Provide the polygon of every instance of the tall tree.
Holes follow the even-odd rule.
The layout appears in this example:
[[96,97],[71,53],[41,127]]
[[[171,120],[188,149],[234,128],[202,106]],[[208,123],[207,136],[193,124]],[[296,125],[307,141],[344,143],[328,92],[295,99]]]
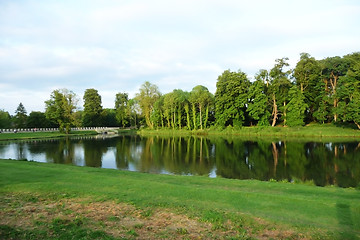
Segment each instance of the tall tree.
[[129,120],[128,103],[129,100],[128,95],[127,93],[120,93],[116,94],[115,106],[116,114],[116,118],[119,124],[123,127],[124,127],[128,124]]
[[147,126],[152,129],[153,127],[153,123],[150,118],[151,114],[153,110],[154,104],[160,97],[161,95],[157,86],[147,81],[140,87],[139,91],[141,91],[135,95],[138,101],[142,111],[143,116],[144,115]]
[[101,97],[96,89],[86,89],[83,97],[84,103],[83,121],[83,125],[86,127],[97,127],[102,125],[102,113],[103,111]]
[[284,121],[284,125],[286,125],[286,106],[288,99],[288,91],[291,87],[291,83],[289,79],[289,76],[291,72],[290,70],[286,70],[284,69],[290,65],[287,62],[289,58],[283,58],[279,59],[276,59],[274,67],[270,71],[270,80],[269,93],[272,105],[272,114],[273,118],[271,126],[274,127],[279,117],[279,114],[282,110],[282,117]]
[[291,127],[294,126],[300,126],[304,125],[305,112],[308,106],[305,102],[305,97],[304,97],[302,92],[296,87],[298,86],[293,86],[290,90],[289,92],[290,100],[286,107],[287,107],[287,125]]
[[151,116],[151,120],[154,124],[154,126],[161,127],[163,128],[164,126],[165,113],[164,112],[164,100],[166,95],[162,95],[154,104],[153,111]]
[[248,102],[248,90],[250,85],[250,81],[245,73],[239,70],[238,72],[232,72],[229,70],[225,70],[218,78],[216,86],[215,101],[215,109],[216,125],[223,127],[230,125],[237,126],[242,126],[245,119],[246,106]]
[[213,104],[213,96],[206,87],[202,86],[203,85],[199,85],[195,87],[194,87],[190,93],[190,95],[189,100],[192,106],[193,118],[194,129],[197,129],[198,125],[202,130],[204,126],[205,128],[208,121],[209,111],[210,106]]
[[344,76],[346,73],[349,65],[348,61],[340,57],[336,56],[337,57],[330,57],[325,59],[320,62],[322,67],[322,75],[325,86],[326,95],[327,95],[332,99],[333,105],[332,107],[333,117],[334,122],[337,122],[338,118],[337,110],[339,99],[337,95],[337,93],[339,77]]
[[16,129],[17,128],[25,128],[26,126],[27,116],[27,112],[23,104],[21,103],[20,103],[17,108],[15,112],[15,117],[14,121]]
[[308,106],[307,117],[307,121],[310,122],[314,120],[313,113],[318,109],[320,102],[319,96],[321,96],[323,89],[321,78],[321,68],[319,63],[316,59],[312,57],[307,53],[300,53],[300,59],[296,65],[293,75],[295,79],[296,84],[300,89],[305,98],[305,102]]
[[36,111],[32,111],[29,115],[27,121],[27,127],[34,128],[45,128],[52,127],[52,125],[50,121],[46,118],[45,113],[40,112]]
[[137,99],[135,98],[131,99],[129,99],[127,107],[128,109],[129,115],[130,127],[137,127],[138,125],[139,118],[138,116],[140,113],[141,112],[139,104]]
[[344,56],[344,59],[348,62],[349,66],[346,75],[339,78],[339,88],[337,93],[338,99],[339,97],[338,109],[337,113],[341,116],[340,118],[347,121],[354,122],[356,126],[360,129],[360,51],[355,53]]
[[55,123],[59,126],[61,132],[69,133],[71,126],[75,124],[75,120],[74,111],[76,108],[78,100],[75,93],[66,89],[56,90],[52,92],[49,100],[45,101],[46,107],[45,115],[49,119]]
[[9,113],[4,111],[5,110],[0,110],[0,129],[10,128],[11,126],[11,117]]
[[255,76],[256,82],[252,83],[249,89],[249,94],[248,96],[250,101],[248,105],[247,112],[249,112],[250,117],[257,121],[259,126],[268,126],[269,124],[269,118],[271,114],[268,109],[268,102],[269,100],[267,95],[266,95],[268,80],[268,74],[266,70],[260,70],[258,74]]

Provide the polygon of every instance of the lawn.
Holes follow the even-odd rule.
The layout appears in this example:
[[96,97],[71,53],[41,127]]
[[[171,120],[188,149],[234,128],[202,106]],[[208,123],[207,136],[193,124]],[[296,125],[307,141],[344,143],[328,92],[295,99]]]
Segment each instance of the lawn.
[[287,183],[237,180],[205,177],[160,175],[105,169],[9,160],[0,160],[0,239],[43,239],[50,238],[65,239],[72,237],[79,239],[134,239],[138,238],[159,239],[191,239],[196,238],[211,239],[360,239],[360,191],[356,189],[346,189],[334,187],[319,187]]

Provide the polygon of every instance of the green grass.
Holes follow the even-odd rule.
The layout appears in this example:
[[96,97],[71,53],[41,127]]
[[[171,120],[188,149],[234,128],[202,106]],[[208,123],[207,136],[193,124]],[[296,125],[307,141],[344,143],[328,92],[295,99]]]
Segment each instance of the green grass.
[[50,138],[54,138],[68,136],[88,135],[95,135],[98,133],[95,131],[74,131],[69,134],[62,133],[58,132],[25,132],[15,133],[1,133],[0,136],[0,140],[16,140],[31,139]]
[[224,129],[219,129],[213,128],[201,130],[195,130],[191,131],[183,129],[182,130],[164,129],[153,130],[145,129],[139,131],[139,134],[144,135],[155,135],[153,134],[162,135],[202,135],[225,136],[242,136],[275,137],[330,137],[332,138],[337,137],[356,138],[360,138],[360,130],[350,128],[346,126],[337,125],[331,124],[310,124],[303,127],[283,127],[279,126],[275,127],[246,127],[238,128],[228,127]]
[[[212,234],[212,231],[228,234],[238,239],[247,239],[265,236],[269,232],[281,234],[273,238],[292,238],[296,239],[304,237],[318,239],[360,239],[360,191],[355,189],[345,189],[334,187],[319,187],[297,184],[274,182],[264,182],[252,180],[241,180],[187,176],[156,175],[124,171],[31,162],[22,162],[11,160],[0,160],[0,196],[8,196],[2,198],[2,203],[6,202],[10,206],[17,208],[22,205],[14,201],[12,196],[19,196],[28,204],[40,204],[38,199],[49,199],[46,201],[60,201],[64,199],[84,199],[88,202],[107,202],[112,201],[129,204],[140,211],[137,215],[142,219],[154,218],[159,210],[165,209],[177,214],[183,214],[200,222],[211,224],[212,230],[206,234]],[[10,235],[23,236],[34,235],[40,238],[48,238],[50,233],[37,229],[19,229],[14,226],[2,223],[0,234],[0,239]],[[57,221],[53,219],[45,224],[47,227],[61,223],[64,233],[58,233],[50,232],[56,236],[66,236],[76,228],[65,219]],[[111,239],[111,235],[106,235],[104,232],[82,226],[78,232],[72,234],[80,234],[79,237],[99,234],[105,238]],[[136,222],[136,227],[124,229],[127,238],[136,238],[139,231],[152,230]],[[174,234],[185,237],[192,232],[183,226],[179,226],[174,229]],[[168,232],[161,232],[165,236],[173,236]],[[116,221],[117,217],[107,217],[112,221]],[[162,234],[156,237],[161,238]]]

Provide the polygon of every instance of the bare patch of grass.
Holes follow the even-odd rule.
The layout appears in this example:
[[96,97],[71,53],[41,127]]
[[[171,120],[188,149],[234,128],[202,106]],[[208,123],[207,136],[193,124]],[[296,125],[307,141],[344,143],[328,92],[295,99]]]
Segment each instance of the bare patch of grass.
[[168,209],[158,208],[140,209],[130,204],[111,201],[99,202],[93,202],[89,199],[73,198],[65,198],[56,200],[33,195],[19,194],[8,194],[0,198],[0,225],[5,226],[0,232],[1,239],[10,239],[8,231],[22,231],[23,236],[29,232],[43,236],[59,238],[66,238],[66,236],[84,236],[89,239],[160,239],[164,238],[171,239],[285,239],[305,239],[305,237],[296,234],[289,230],[284,231],[267,227],[266,223],[262,219],[257,220],[262,231],[254,231],[248,226],[238,226],[232,221],[228,220],[218,224],[221,220],[217,219],[215,211],[208,214],[209,221],[172,212]]

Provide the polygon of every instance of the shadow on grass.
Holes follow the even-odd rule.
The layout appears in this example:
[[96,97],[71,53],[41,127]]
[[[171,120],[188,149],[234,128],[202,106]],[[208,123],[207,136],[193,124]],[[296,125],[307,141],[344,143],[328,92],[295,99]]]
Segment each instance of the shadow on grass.
[[359,239],[356,233],[355,235],[355,231],[356,232],[351,213],[349,204],[339,203],[337,203],[336,206],[337,216],[340,230],[338,234],[339,239]]

